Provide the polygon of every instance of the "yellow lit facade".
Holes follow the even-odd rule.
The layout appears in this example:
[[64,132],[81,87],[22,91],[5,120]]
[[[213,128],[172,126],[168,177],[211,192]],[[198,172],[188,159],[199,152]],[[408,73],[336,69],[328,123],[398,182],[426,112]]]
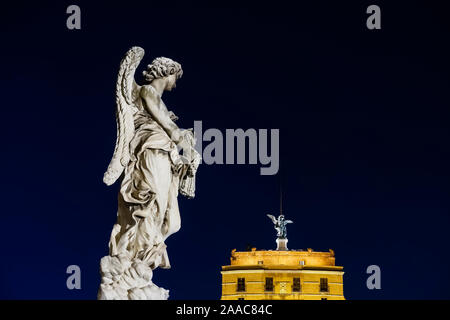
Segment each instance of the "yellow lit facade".
[[345,300],[343,290],[343,266],[335,266],[335,259],[333,250],[326,252],[316,252],[311,249],[305,251],[289,250],[281,251],[275,250],[258,250],[254,247],[251,251],[237,252],[235,248],[231,253],[231,265],[222,266],[222,300],[333,300]]

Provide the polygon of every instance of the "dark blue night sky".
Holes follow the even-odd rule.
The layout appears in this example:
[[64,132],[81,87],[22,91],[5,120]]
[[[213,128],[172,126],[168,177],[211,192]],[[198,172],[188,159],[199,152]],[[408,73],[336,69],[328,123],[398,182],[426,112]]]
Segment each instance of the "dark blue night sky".
[[[167,56],[181,63],[184,73],[175,90],[164,95],[165,103],[180,117],[179,126],[192,128],[194,120],[202,120],[204,129],[249,128],[280,128],[281,172],[274,176],[259,176],[259,165],[201,165],[198,174],[197,197],[192,201],[179,196],[182,229],[167,240],[172,269],[155,271],[154,283],[171,290],[171,299],[219,299],[221,291],[220,266],[228,264],[231,249],[245,250],[249,244],[261,249],[275,248],[275,233],[266,213],[278,214],[280,182],[283,187],[283,212],[293,223],[288,230],[290,248],[322,250],[335,249],[337,265],[344,265],[344,292],[347,299],[450,299],[449,246],[450,114],[449,21],[443,6],[397,0],[395,5],[377,1],[356,3],[316,1],[312,4],[234,7],[230,4],[214,7],[189,4],[162,6],[150,1],[66,1],[1,4],[1,150],[2,180],[0,299],[95,299],[100,280],[99,259],[107,254],[110,232],[116,218],[118,184],[108,188],[101,180],[114,148],[116,131],[114,89],[120,59],[131,46],[138,45],[147,50],[136,79],[141,83],[140,71],[157,56]],[[376,3],[382,10],[382,30],[371,31],[366,28],[366,6]],[[66,7],[78,3],[82,13],[82,30],[66,29]],[[66,267],[73,264],[81,266],[82,290],[66,289]],[[381,266],[381,290],[366,289],[366,267],[373,264]]]

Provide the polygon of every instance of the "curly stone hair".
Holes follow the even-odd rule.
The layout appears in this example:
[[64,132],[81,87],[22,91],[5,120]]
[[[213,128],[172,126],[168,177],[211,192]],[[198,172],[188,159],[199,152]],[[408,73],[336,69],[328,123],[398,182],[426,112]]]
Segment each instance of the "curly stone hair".
[[161,57],[157,57],[159,58],[154,59],[151,64],[147,66],[147,70],[143,71],[143,75],[146,81],[150,82],[156,79],[168,76],[176,73],[176,80],[182,77],[183,71],[180,64],[174,61],[169,58]]

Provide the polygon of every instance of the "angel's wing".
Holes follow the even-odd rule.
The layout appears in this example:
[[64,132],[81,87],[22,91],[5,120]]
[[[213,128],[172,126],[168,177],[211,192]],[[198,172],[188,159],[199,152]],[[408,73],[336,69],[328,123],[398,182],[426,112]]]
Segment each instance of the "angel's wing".
[[293,223],[293,221],[289,220],[285,220],[285,222],[286,224],[291,223]]
[[134,76],[136,69],[144,55],[144,50],[139,47],[132,47],[121,61],[116,87],[116,102],[117,108],[116,112],[117,132],[116,144],[113,156],[107,170],[104,175],[103,180],[106,185],[111,185],[119,178],[130,159],[129,144],[134,135],[134,125],[133,114],[136,110],[134,103],[137,98],[137,92],[139,87],[134,80]]
[[277,220],[273,215],[267,214],[267,216],[271,219],[274,224],[277,224]]

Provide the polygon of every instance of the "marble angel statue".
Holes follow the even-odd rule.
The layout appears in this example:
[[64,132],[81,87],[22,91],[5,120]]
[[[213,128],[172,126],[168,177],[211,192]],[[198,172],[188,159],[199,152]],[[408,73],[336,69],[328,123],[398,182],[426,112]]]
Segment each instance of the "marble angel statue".
[[140,86],[134,80],[135,71],[145,52],[139,47],[133,47],[127,52],[120,65],[116,88],[116,99],[117,109],[116,116],[118,132],[114,154],[103,179],[105,184],[111,185],[121,178],[121,183],[118,198],[117,221],[112,230],[109,245],[109,255],[102,258],[100,263],[101,283],[97,299],[156,299],[160,300],[168,298],[168,290],[156,286],[152,281],[153,270],[158,267],[163,268],[171,268],[165,243],[168,237],[180,229],[180,216],[177,199],[179,193],[193,199],[195,192],[195,178],[200,159],[199,153],[194,149],[195,141],[192,130],[182,130],[174,123],[177,119],[173,112],[169,111],[161,98],[164,91],[172,91],[183,72],[180,64],[168,58],[161,57],[154,59],[143,74],[147,84]]

